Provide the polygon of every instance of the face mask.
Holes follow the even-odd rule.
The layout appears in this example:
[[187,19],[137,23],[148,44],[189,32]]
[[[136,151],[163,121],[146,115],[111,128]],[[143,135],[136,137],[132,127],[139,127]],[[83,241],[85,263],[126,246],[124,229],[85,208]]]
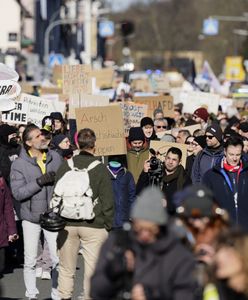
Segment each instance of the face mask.
[[70,149],[62,149],[62,156],[65,157],[69,157],[73,155],[73,151],[72,148],[68,148]]
[[10,139],[8,144],[13,147],[17,147],[18,145],[18,141],[17,137],[14,137]]

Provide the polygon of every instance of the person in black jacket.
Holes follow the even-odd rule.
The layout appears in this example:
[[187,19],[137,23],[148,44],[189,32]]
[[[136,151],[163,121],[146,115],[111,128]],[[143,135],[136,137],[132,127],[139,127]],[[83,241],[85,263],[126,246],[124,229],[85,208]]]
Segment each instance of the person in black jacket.
[[244,228],[242,229],[248,230],[248,204],[247,200],[248,174],[248,166],[247,161],[242,158],[243,143],[242,139],[237,136],[232,136],[224,143],[224,157],[211,169],[203,176],[203,183],[213,191],[217,204],[222,208],[226,209],[230,215],[231,219],[238,225]]
[[[175,207],[173,203],[173,196],[175,192],[182,189],[186,186],[191,184],[191,181],[181,164],[182,152],[179,148],[173,147],[168,149],[165,157],[164,166],[164,173],[161,180],[159,184],[163,192],[166,199],[167,205],[167,209],[170,214],[175,214]],[[151,169],[150,160],[147,160],[144,165],[144,168],[142,172],[139,177],[136,188],[136,193],[138,194],[146,187],[152,184],[153,181]]]
[[91,280],[91,296],[94,300],[129,299],[136,300],[140,299],[147,300],[180,300],[184,299],[191,300],[195,299],[195,289],[196,285],[193,275],[195,263],[192,253],[189,252],[171,232],[168,223],[168,216],[162,205],[162,201],[163,195],[159,189],[148,187],[137,199],[132,209],[131,214],[133,222],[131,230],[126,232],[115,232],[110,235],[108,239],[102,247],[96,268]]

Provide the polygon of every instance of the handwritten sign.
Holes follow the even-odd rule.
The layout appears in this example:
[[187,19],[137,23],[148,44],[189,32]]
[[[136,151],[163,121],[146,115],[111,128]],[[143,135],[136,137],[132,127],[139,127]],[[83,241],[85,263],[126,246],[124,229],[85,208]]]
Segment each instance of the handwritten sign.
[[166,154],[169,148],[174,147],[179,148],[182,152],[182,158],[181,163],[184,168],[186,167],[187,149],[187,145],[183,144],[166,142],[162,141],[151,141],[150,146],[150,148],[154,149],[157,153],[158,152],[160,153],[156,156],[162,161],[164,161],[165,157]]
[[140,122],[143,117],[147,116],[147,112],[148,106],[144,104],[142,104],[131,102],[122,102],[118,103],[120,104],[122,110],[124,123],[125,135],[126,136],[128,136],[129,132],[129,129],[132,127],[138,127],[140,126]]
[[91,94],[92,92],[91,68],[89,65],[63,65],[62,67],[63,89],[63,94],[66,94],[71,95],[84,93],[85,94]]
[[75,108],[77,127],[78,130],[85,128],[90,128],[95,131],[96,137],[96,155],[99,156],[117,155],[122,154],[126,154],[126,142],[124,134],[124,127],[121,108],[117,105],[113,106],[90,107],[82,108]]
[[[51,113],[56,111],[64,114],[65,108],[65,103],[58,101],[53,101],[34,96],[27,94],[22,93],[20,97],[16,102],[16,109],[5,115],[6,120],[12,119],[13,123],[18,124],[26,124],[30,122],[35,124],[41,128],[41,123],[43,118]],[[19,123],[19,119],[18,114],[23,113],[22,119],[21,119],[24,123]],[[23,121],[24,117],[26,122]],[[24,116],[26,114],[26,119]]]
[[186,113],[192,113],[197,109],[200,107],[205,107],[208,111],[209,113],[213,113],[217,115],[220,97],[220,95],[216,94],[200,92],[192,91],[185,93],[181,94],[181,99],[180,99],[183,104],[183,112]]
[[171,96],[151,96],[147,97],[134,97],[134,102],[148,105],[148,115],[149,117],[153,117],[153,114],[156,109],[162,109],[163,112],[165,117],[174,117],[174,110],[173,97]]
[[69,97],[69,116],[71,119],[75,119],[76,118],[75,111],[76,108],[90,107],[97,106],[105,106],[109,105],[109,98],[108,96],[96,95],[79,94],[77,95],[73,95]]
[[15,124],[27,124],[28,105],[27,103],[19,102],[15,102],[16,106],[16,107],[14,110],[7,112],[2,113],[2,121],[5,122]]

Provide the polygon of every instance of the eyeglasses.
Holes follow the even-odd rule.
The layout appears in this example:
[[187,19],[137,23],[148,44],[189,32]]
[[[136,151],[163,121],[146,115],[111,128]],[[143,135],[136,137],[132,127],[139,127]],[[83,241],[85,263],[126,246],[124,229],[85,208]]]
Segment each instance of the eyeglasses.
[[190,142],[188,141],[184,143],[187,145],[194,145],[194,142]]
[[165,129],[168,127],[166,126],[155,126],[159,129],[161,128]]
[[205,135],[206,138],[211,140],[212,139],[215,137],[211,135]]

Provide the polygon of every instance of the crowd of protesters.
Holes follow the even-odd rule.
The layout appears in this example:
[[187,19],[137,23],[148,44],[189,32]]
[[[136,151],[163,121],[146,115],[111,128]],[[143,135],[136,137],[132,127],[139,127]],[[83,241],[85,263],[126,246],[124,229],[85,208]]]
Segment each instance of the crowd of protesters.
[[[4,270],[10,263],[23,264],[25,295],[28,299],[38,299],[37,278],[52,280],[51,299],[72,299],[78,253],[82,254],[84,261],[83,296],[85,300],[129,299],[136,300],[197,299],[210,300],[248,299],[248,269],[247,265],[248,241],[248,206],[246,199],[248,188],[248,124],[245,106],[239,113],[236,108],[230,109],[228,114],[224,114],[220,108],[217,115],[210,115],[206,108],[200,107],[190,114],[183,114],[183,105],[175,105],[173,118],[164,116],[159,107],[154,113],[153,118],[145,117],[140,120],[140,127],[131,127],[127,140],[127,155],[109,156],[102,164],[101,159],[95,156],[96,136],[92,129],[86,127],[75,133],[71,131],[63,115],[58,112],[53,112],[42,120],[42,129],[32,124],[16,126],[0,124],[0,273],[4,275]],[[66,226],[58,232],[51,232],[40,227],[40,215],[49,209],[54,189],[60,180],[70,169],[68,162],[72,157],[75,168],[85,169],[98,160],[95,166],[89,169],[89,179],[93,194],[92,198],[96,200],[93,220],[74,220],[65,218]],[[158,153],[150,147],[152,140],[174,143],[164,154]],[[187,148],[186,166],[183,166],[180,144],[185,144]],[[191,133],[186,127],[197,124],[199,128]],[[123,101],[131,99],[126,95]]]

